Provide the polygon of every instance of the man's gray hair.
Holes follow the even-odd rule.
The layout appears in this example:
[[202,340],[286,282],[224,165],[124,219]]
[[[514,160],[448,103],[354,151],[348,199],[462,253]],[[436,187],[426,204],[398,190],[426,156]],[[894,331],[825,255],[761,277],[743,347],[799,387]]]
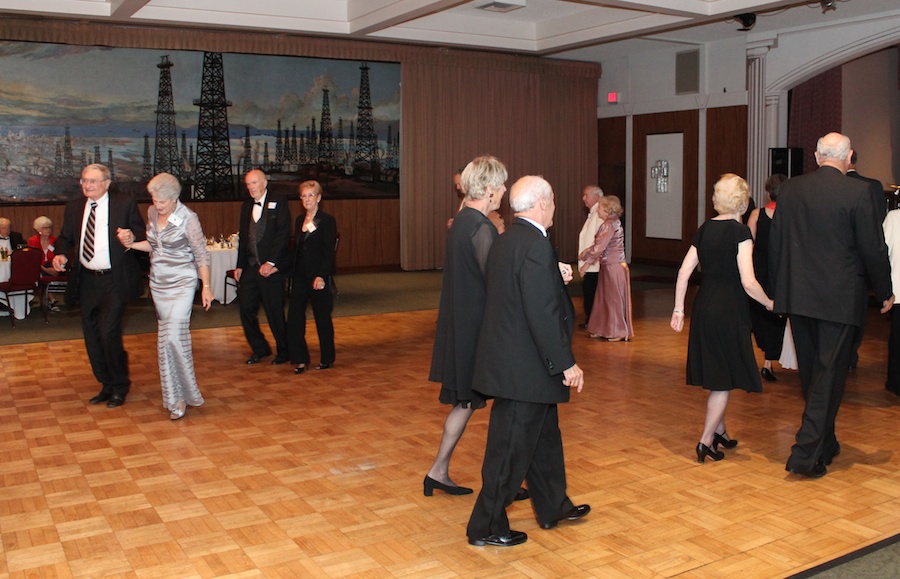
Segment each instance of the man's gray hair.
[[816,152],[820,160],[843,161],[847,159],[851,149],[851,143],[848,137],[841,135],[839,139],[835,139],[834,142],[829,143],[825,141],[825,137],[820,138],[817,143]]
[[595,185],[590,185],[585,188],[585,192],[588,194],[599,198],[604,196],[604,192],[599,186]]
[[551,199],[553,193],[552,188],[546,180],[539,176],[528,176],[533,178],[524,177],[519,180],[527,179],[520,188],[515,188],[510,195],[510,206],[515,213],[525,212],[533,208],[541,198]]

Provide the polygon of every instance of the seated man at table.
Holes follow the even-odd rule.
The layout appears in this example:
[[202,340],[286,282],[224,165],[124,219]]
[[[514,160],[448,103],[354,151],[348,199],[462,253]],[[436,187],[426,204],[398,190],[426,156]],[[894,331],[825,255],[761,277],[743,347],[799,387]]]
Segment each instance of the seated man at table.
[[0,248],[5,248],[9,254],[10,253],[21,246],[25,245],[24,238],[20,232],[12,231],[11,221],[5,217],[0,217]]

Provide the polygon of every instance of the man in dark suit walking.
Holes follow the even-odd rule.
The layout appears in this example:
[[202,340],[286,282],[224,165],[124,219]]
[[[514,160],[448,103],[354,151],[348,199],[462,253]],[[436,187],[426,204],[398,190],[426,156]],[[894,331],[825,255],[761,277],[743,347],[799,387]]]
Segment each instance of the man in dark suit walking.
[[514,224],[491,246],[486,267],[486,310],[479,339],[473,388],[493,400],[482,473],[483,485],[468,523],[467,534],[471,545],[511,546],[526,542],[527,534],[510,529],[505,509],[513,502],[523,480],[527,480],[529,493],[538,522],[545,529],[552,529],[559,521],[580,519],[591,511],[588,505],[575,506],[566,494],[566,478],[557,404],[568,401],[571,387],[581,392],[584,380],[583,372],[575,362],[571,347],[575,316],[554,252],[545,231],[551,226],[555,210],[553,191],[545,180],[536,176],[525,176],[512,186],[509,202],[515,214]]
[[239,282],[238,293],[241,323],[252,352],[246,364],[257,364],[263,358],[271,354],[272,350],[260,328],[258,317],[261,302],[276,344],[276,355],[271,364],[281,364],[287,362],[289,357],[284,309],[284,271],[288,260],[288,246],[291,225],[288,201],[284,196],[267,193],[267,177],[261,170],[250,170],[244,178],[250,197],[242,206],[240,222],[238,258],[234,278]]
[[90,164],[82,172],[80,182],[84,196],[66,204],[63,225],[55,244],[56,250],[52,265],[56,271],[65,272],[69,250],[74,251],[69,283],[76,287],[66,295],[79,295],[85,345],[95,377],[102,385],[101,391],[89,401],[92,405],[106,402],[107,407],[114,408],[123,404],[130,388],[128,354],[124,349],[122,337],[122,318],[128,302],[140,296],[142,286],[141,268],[135,252],[129,252],[117,239],[117,229],[132,230],[137,241],[145,239],[146,227],[133,198],[110,193],[111,174],[108,168],[100,164]]
[[770,279],[774,294],[775,312],[789,315],[797,354],[801,384],[806,402],[801,424],[785,468],[792,473],[818,478],[826,474],[826,468],[841,451],[834,430],[853,351],[854,340],[864,321],[867,305],[866,275],[870,279],[882,313],[889,311],[894,301],[891,288],[890,267],[880,223],[866,183],[846,176],[852,153],[849,138],[838,133],[831,133],[818,140],[815,156],[819,167],[815,172],[790,179],[782,184],[771,229],[770,248]]

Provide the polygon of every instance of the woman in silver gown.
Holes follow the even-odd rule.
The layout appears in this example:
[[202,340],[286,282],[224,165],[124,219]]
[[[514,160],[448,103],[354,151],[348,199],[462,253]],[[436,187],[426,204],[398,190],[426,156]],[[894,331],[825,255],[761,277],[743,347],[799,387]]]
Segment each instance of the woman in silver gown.
[[213,299],[210,283],[210,257],[203,232],[197,215],[178,201],[181,187],[177,179],[168,173],[159,173],[146,186],[154,203],[148,210],[147,240],[135,242],[132,230],[118,229],[118,239],[127,248],[151,253],[150,287],[158,318],[158,356],[163,404],[170,412],[170,420],[183,418],[187,406],[201,406],[204,401],[197,384],[193,364],[190,322],[198,275],[202,282],[201,303],[207,311]]

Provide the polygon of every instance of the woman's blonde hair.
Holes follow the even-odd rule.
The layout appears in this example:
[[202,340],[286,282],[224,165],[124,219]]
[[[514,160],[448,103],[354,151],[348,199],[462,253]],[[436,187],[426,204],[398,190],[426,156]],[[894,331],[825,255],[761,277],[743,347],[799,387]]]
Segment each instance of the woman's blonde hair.
[[624,212],[620,199],[614,195],[606,195],[608,196],[603,196],[598,199],[599,208],[603,208],[610,216],[621,217]]
[[720,214],[742,214],[746,211],[749,204],[749,187],[746,181],[741,177],[732,173],[726,173],[720,177],[719,181],[715,185],[712,199],[714,209]]
[[461,175],[461,186],[467,200],[480,200],[488,194],[488,188],[498,188],[505,184],[508,177],[507,171],[502,162],[490,155],[486,155],[475,158],[466,166]]

